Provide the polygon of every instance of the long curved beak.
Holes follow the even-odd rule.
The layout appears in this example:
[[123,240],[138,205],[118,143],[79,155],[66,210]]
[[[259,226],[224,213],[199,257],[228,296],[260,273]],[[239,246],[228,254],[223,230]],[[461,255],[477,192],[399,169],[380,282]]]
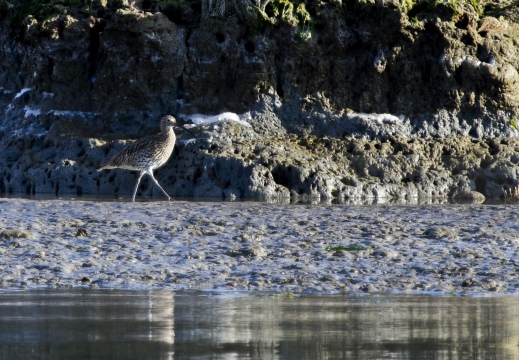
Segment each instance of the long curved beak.
[[182,124],[175,123],[175,127],[188,132],[189,133],[198,141],[198,139],[196,135]]

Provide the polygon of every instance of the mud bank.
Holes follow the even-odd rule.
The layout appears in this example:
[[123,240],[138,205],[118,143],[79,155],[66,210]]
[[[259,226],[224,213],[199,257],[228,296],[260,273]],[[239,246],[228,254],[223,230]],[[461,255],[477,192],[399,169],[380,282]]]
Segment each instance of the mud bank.
[[174,290],[189,289],[251,290],[299,293],[372,293],[383,292],[406,293],[448,293],[478,295],[501,293],[515,294],[519,292],[517,221],[519,210],[512,205],[289,205],[283,204],[215,202],[100,202],[61,200],[40,201],[16,199],[1,199],[0,207],[0,286],[4,288],[77,287],[81,286],[126,289],[143,289],[162,288]]

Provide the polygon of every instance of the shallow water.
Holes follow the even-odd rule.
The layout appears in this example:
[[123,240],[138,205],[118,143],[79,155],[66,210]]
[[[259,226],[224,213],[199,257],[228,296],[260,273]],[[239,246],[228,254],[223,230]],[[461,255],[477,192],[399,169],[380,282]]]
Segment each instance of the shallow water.
[[0,291],[0,358],[7,359],[309,359],[519,359],[519,298],[511,296],[485,298],[479,297],[395,296],[391,295],[291,297],[264,293],[238,292],[225,293],[197,292],[96,290],[88,289],[61,290]]

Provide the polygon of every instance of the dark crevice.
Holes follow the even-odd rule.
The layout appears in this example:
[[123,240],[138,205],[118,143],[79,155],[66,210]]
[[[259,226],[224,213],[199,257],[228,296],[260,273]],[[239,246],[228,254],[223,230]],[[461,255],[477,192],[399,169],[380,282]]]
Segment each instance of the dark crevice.
[[144,1],[143,3],[143,9],[146,11],[155,11],[159,10],[161,12],[172,22],[187,29],[192,29],[198,27],[200,23],[202,8],[201,1],[185,2],[180,2],[173,4],[159,6],[153,5],[154,1]]
[[465,15],[466,16],[461,17],[461,19],[456,22],[455,21],[455,26],[460,29],[467,29],[469,25],[469,16]]
[[60,39],[63,39],[63,37],[65,26],[65,21],[60,21],[58,24],[58,35]]
[[418,3],[409,10],[408,14],[407,14],[409,18],[413,18],[417,16],[418,14],[427,10],[429,6],[429,3],[427,2],[421,2],[423,3]]
[[225,40],[225,35],[221,33],[216,33],[215,35],[218,42],[219,43],[223,43]]
[[287,167],[279,165],[274,168],[271,172],[273,179],[276,184],[281,185],[289,189],[293,188],[294,186],[292,174],[292,167],[290,166]]
[[476,45],[473,38],[470,34],[464,34],[461,38],[461,40],[465,45],[472,46]]
[[459,87],[463,86],[463,79],[462,72],[461,68],[457,68],[454,74],[454,79],[457,85],[461,86]]
[[248,51],[250,53],[254,53],[255,51],[255,46],[253,42],[249,41],[247,41],[244,46],[247,52]]
[[281,76],[280,73],[281,72],[278,72],[276,86],[276,92],[279,97],[282,98],[284,97],[283,81]]
[[485,195],[486,193],[486,181],[484,178],[480,177],[478,177],[477,179],[476,177],[475,183],[476,191],[481,193]]
[[100,46],[99,34],[103,31],[106,26],[106,22],[101,19],[96,19],[94,26],[90,29],[89,44],[89,67],[88,76],[91,82],[94,83],[97,71],[98,63],[99,58],[101,53]]
[[195,183],[202,177],[203,173],[202,169],[198,167],[195,170],[194,174],[193,175],[193,180]]

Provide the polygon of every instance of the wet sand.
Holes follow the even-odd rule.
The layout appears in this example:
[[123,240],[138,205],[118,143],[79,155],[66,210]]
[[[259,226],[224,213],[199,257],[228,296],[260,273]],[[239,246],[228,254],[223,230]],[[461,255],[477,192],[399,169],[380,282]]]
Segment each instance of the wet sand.
[[485,295],[500,293],[519,294],[519,207],[512,205],[308,205],[271,204],[254,202],[101,202],[97,201],[0,199],[0,288],[81,287],[128,289],[148,289],[255,290],[297,294],[362,293],[423,293]]

